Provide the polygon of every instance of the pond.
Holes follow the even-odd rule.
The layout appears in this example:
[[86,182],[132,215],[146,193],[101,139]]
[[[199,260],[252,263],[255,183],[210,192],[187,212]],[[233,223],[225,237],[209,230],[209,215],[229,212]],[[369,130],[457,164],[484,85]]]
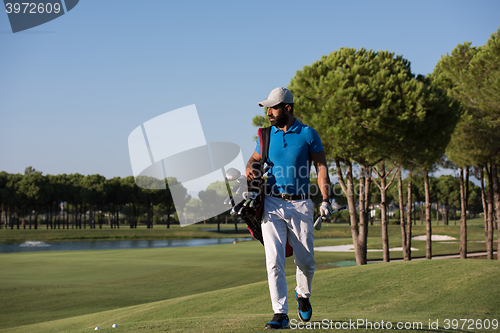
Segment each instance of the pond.
[[202,246],[224,244],[230,244],[236,241],[247,241],[253,239],[249,237],[247,238],[227,238],[205,239],[162,240],[111,240],[81,241],[64,241],[56,242],[28,241],[21,243],[0,243],[0,253],[30,252],[51,251],[96,250],[121,249],[161,248],[172,247],[183,247]]

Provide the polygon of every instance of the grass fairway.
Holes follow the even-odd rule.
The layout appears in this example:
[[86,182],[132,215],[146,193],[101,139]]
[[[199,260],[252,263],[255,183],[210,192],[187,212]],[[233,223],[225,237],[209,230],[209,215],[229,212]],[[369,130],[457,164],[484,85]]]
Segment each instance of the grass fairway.
[[[313,285],[313,319],[318,321],[317,328],[323,319],[341,324],[346,321],[362,319],[374,322],[390,322],[395,326],[399,322],[423,323],[421,331],[444,332],[461,332],[480,331],[475,329],[444,330],[445,319],[499,319],[500,301],[498,294],[498,273],[500,266],[499,261],[473,260],[433,260],[369,265],[317,271]],[[61,319],[24,326],[10,327],[0,332],[91,332],[97,325],[105,332],[262,332],[264,324],[272,315],[266,282],[258,282],[210,291],[106,311],[96,311],[90,314],[69,316]],[[293,324],[297,319],[295,302],[290,303],[290,318]],[[439,319],[439,330],[428,330],[429,319],[433,322]],[[160,283],[149,286],[158,291],[164,288]],[[289,284],[294,285],[294,277],[290,275]],[[110,328],[113,323],[120,325],[117,329]],[[289,285],[290,297],[293,297],[293,290]],[[363,331],[364,326],[360,326],[358,330]],[[104,292],[103,298],[110,297]]]
[[0,322],[3,328],[69,317],[189,295],[262,281],[266,279],[263,248],[257,241],[216,246],[152,249],[89,251],[73,251],[0,254]]
[[[97,326],[103,331],[111,331],[111,324],[117,323],[121,332],[184,332],[235,332],[260,331],[272,315],[266,279],[263,247],[256,241],[233,244],[198,247],[89,251],[33,252],[0,254],[0,332],[87,332]],[[316,251],[317,272],[313,284],[314,320],[326,319],[340,322],[351,319],[367,319],[371,321],[419,321],[426,327],[429,320],[440,320],[441,329],[445,319],[500,319],[498,276],[500,265],[498,261],[474,260],[447,260],[383,263],[327,270],[342,261],[354,261],[354,252],[335,253]],[[348,225],[326,224],[319,232],[315,230],[315,246],[352,244]],[[167,237],[177,237],[182,233],[192,233],[189,238],[201,235],[208,237],[235,237],[230,229],[221,234],[202,230],[208,226],[197,225],[184,228],[173,228],[164,232]],[[468,227],[469,252],[484,251],[484,230],[480,224]],[[293,299],[294,271],[293,258],[288,258],[286,271],[289,281],[291,319],[296,319],[296,305]],[[458,253],[459,244],[455,242],[433,242],[433,255]],[[158,229],[119,229],[125,238],[154,237]],[[380,226],[370,226],[368,248],[381,248]],[[117,236],[116,229],[86,230],[89,237],[100,239]],[[433,226],[433,233],[459,237],[459,226]],[[389,226],[390,247],[401,246],[400,226]],[[46,230],[46,239],[53,239],[61,232],[67,233],[64,238],[81,236],[81,230]],[[41,235],[42,230],[1,230],[4,237],[32,234]],[[420,249],[411,253],[413,257],[425,256],[425,241],[413,241],[411,246]],[[381,259],[382,252],[368,252],[368,260]],[[425,234],[425,226],[414,226],[413,235]],[[391,258],[401,258],[402,252],[391,252]],[[458,332],[477,331],[464,328]]]

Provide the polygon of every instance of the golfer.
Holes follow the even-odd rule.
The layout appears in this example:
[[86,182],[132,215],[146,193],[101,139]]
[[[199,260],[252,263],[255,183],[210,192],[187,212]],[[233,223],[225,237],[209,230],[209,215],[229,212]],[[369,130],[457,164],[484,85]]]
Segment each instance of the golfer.
[[[279,87],[272,91],[267,100],[260,102],[258,106],[267,107],[267,115],[272,125],[269,148],[269,163],[273,166],[267,171],[266,192],[262,225],[269,288],[274,316],[265,328],[274,329],[289,328],[287,289],[285,270],[286,245],[287,240],[293,248],[294,261],[296,265],[296,297],[298,305],[298,314],[301,320],[306,322],[311,319],[312,309],[309,299],[311,295],[311,284],[315,268],[313,241],[313,214],[314,206],[309,193],[311,162],[315,166],[318,177],[318,185],[323,197],[320,213],[325,218],[331,214],[331,207],[329,195],[330,184],[324,151],[320,138],[314,129],[299,122],[293,115],[293,94],[285,88]],[[256,149],[247,164],[246,175],[248,182],[260,175],[255,163],[261,161],[259,139]]]

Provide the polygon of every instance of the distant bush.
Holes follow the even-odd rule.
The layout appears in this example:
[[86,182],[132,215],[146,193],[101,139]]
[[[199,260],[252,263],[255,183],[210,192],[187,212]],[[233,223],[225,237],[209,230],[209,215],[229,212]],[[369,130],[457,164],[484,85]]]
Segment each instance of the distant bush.
[[331,221],[336,222],[349,222],[350,218],[349,212],[348,210],[344,210],[340,212],[338,212],[333,214],[333,219],[331,219]]

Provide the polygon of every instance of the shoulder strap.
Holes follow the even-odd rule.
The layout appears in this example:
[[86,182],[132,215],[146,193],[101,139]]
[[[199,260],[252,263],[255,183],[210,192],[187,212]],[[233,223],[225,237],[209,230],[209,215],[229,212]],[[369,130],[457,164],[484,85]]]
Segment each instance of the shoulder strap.
[[261,158],[263,161],[267,161],[269,156],[268,156],[270,140],[270,135],[271,127],[267,127],[262,129],[261,151]]

